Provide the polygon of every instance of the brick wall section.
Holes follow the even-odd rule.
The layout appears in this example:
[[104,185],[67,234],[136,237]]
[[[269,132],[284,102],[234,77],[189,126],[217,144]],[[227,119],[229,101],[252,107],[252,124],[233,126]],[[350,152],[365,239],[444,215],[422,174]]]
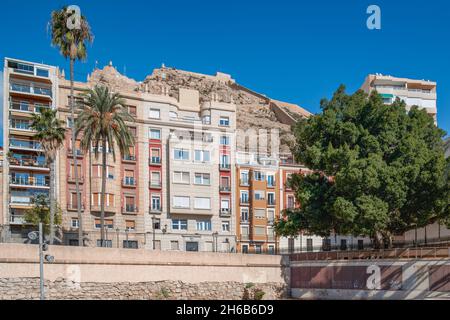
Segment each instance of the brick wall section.
[[[117,283],[95,283],[91,282],[78,284],[61,278],[54,281],[45,281],[46,295],[46,299],[55,300],[175,300],[251,300],[255,299],[255,293],[259,290],[264,292],[263,300],[270,299],[282,299],[288,297],[288,290],[284,285],[275,283],[257,284],[248,289],[246,284],[235,282],[205,282],[193,284],[185,283],[178,281],[165,281],[134,283],[125,282]],[[35,300],[39,299],[39,278],[16,278],[14,279],[0,279],[0,300]]]

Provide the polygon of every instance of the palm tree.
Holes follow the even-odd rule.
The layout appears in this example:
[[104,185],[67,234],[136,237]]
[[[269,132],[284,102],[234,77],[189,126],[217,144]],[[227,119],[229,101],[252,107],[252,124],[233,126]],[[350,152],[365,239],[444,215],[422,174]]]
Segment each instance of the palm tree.
[[55,164],[56,154],[63,144],[65,137],[65,129],[63,126],[63,121],[57,119],[56,115],[57,111],[50,109],[42,109],[40,113],[34,114],[31,126],[31,129],[38,131],[33,137],[40,142],[41,146],[45,153],[47,165],[50,167],[50,242],[52,245],[55,237],[54,225],[56,210],[56,171]]
[[117,145],[122,157],[129,155],[130,149],[134,144],[134,138],[125,122],[134,122],[134,118],[129,114],[124,101],[117,93],[112,93],[106,86],[96,85],[94,88],[89,90],[83,95],[84,106],[75,122],[75,129],[77,137],[82,131],[81,146],[81,150],[88,151],[92,145],[95,158],[98,159],[100,145],[102,156],[102,174],[101,197],[101,246],[104,246],[104,227],[105,205],[106,173],[107,147],[111,152],[115,163],[116,159],[115,145]]
[[[88,42],[92,43],[94,38],[87,20],[84,16],[80,16],[80,24],[79,28],[69,28],[67,21],[77,19],[69,9],[65,6],[59,10],[56,10],[51,13],[51,19],[49,23],[49,27],[52,40],[52,45],[58,47],[61,55],[67,59],[70,59],[70,98],[71,116],[74,120],[75,107],[74,102],[74,64],[76,60],[85,60],[87,56],[87,52],[86,45]],[[77,204],[77,208],[79,224],[79,246],[84,246],[83,235],[83,230],[81,206],[81,197],[79,183],[78,170],[75,170],[74,175],[76,186]],[[75,131],[72,129],[72,143],[74,168],[77,168],[77,156],[75,148],[76,141],[75,136]]]

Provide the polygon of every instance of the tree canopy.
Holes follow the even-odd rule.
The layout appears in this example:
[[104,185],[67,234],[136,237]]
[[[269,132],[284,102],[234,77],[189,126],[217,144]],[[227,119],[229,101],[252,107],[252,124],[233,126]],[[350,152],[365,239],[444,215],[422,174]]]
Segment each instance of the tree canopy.
[[434,125],[434,119],[423,110],[413,107],[408,111],[404,102],[398,99],[392,105],[385,105],[380,95],[374,91],[370,96],[360,90],[352,95],[345,94],[345,86],[340,86],[331,100],[321,100],[322,113],[300,121],[293,127],[297,142],[294,151],[295,159],[316,172],[309,175],[294,175],[288,182],[295,191],[301,208],[285,211],[282,218],[275,226],[278,234],[286,236],[295,236],[301,231],[328,237],[331,232],[357,236],[369,236],[379,243],[391,240],[393,235],[397,234],[438,221],[445,221],[449,216],[449,190],[448,163],[444,155],[443,137],[446,133]]

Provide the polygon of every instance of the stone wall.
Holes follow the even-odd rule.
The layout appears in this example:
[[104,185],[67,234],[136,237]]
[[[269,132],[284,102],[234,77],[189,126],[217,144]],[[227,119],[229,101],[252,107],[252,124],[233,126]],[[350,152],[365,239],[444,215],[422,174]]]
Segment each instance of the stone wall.
[[[54,281],[45,281],[45,291],[46,299],[55,300],[175,300],[207,300],[211,299],[218,300],[257,300],[261,295],[263,300],[287,298],[288,294],[286,286],[277,283],[257,284],[233,282],[204,282],[195,284],[178,281],[165,281],[134,283],[130,282],[110,283],[98,283],[94,282],[78,283],[61,278]],[[0,279],[0,300],[35,300],[40,298],[39,285],[39,278],[10,278],[8,279]]]
[[[289,272],[289,263],[286,257],[279,256],[231,254],[216,253],[136,250],[128,249],[90,248],[51,246],[46,253],[54,256],[54,262],[44,264],[44,273],[47,299],[238,299],[254,299],[257,292],[264,293],[263,299],[278,299],[288,296]],[[38,245],[0,244],[0,299],[39,299]]]

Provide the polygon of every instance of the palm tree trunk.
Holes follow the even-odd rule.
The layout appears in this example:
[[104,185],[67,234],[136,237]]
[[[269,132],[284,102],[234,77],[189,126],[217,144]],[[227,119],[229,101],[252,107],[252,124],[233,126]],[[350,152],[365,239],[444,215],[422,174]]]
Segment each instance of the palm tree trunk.
[[74,111],[75,107],[74,102],[74,60],[72,57],[70,60],[70,93],[71,97],[70,98],[71,114],[73,126],[72,129],[72,150],[74,166],[74,175],[76,187],[77,207],[79,227],[78,228],[79,235],[78,236],[78,242],[79,246],[84,246],[83,231],[82,217],[81,204],[81,197],[79,185],[78,169],[77,160],[76,139],[76,135],[74,126],[75,118]]
[[105,136],[102,140],[102,176],[101,197],[101,241],[102,247],[107,245],[105,243],[104,233],[104,229],[105,207],[105,202],[106,180],[106,158],[107,154],[106,145],[106,139]]
[[49,191],[50,197],[50,244],[54,244],[54,240],[55,232],[54,224],[56,209],[56,185],[55,176],[56,178],[55,171],[55,162],[53,159],[50,163],[50,193]]

